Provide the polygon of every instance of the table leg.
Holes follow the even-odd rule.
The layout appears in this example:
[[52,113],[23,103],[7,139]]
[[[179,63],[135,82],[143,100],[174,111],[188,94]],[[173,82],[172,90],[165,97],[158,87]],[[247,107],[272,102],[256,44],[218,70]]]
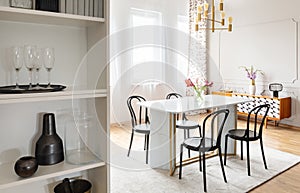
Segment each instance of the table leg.
[[[226,108],[229,109],[230,112],[224,126],[221,139],[221,149],[222,153],[224,153],[225,145],[225,136],[229,130],[233,129],[237,129],[237,105],[229,105],[225,107],[221,107],[220,109]],[[227,155],[235,155],[236,153],[236,144],[235,140],[228,140],[228,144]]]
[[170,167],[170,175],[171,177],[174,173],[176,169],[176,114],[169,113],[169,129],[170,153],[170,163],[169,161]]

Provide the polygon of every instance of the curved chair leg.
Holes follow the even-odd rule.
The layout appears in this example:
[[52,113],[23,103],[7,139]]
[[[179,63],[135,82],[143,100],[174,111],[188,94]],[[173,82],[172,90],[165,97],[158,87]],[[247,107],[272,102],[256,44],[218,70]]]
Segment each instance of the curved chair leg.
[[179,173],[179,179],[181,179],[182,173],[182,162],[183,150],[183,146],[181,143],[180,150],[180,160]]
[[148,164],[148,160],[149,146],[149,134],[145,135],[146,139],[146,164]]
[[202,155],[200,151],[199,152],[199,169],[201,173],[202,171],[202,164],[201,155]]
[[260,142],[262,154],[264,165],[266,170],[267,168],[268,170],[265,157],[264,153],[263,144],[262,138],[260,138]]
[[227,147],[228,139],[228,135],[226,135],[225,138],[225,147],[224,160],[224,165],[226,165],[227,153]]
[[202,154],[203,158],[203,180],[204,192],[207,192],[206,177],[206,168],[205,157],[205,153]]
[[224,181],[225,182],[227,183],[226,175],[225,172],[222,159],[222,155],[220,154],[222,154],[221,149],[219,146],[218,151],[220,162],[221,167],[223,175]]
[[241,139],[241,160],[243,160],[243,141]]
[[198,125],[199,133],[200,137],[202,137],[201,127],[202,126]]
[[248,172],[248,176],[250,176],[250,154],[249,141],[247,141],[247,164]]
[[144,150],[146,150],[147,139],[147,135],[145,135],[144,140]]
[[[185,139],[190,137],[189,129],[184,129],[185,132],[186,130],[186,138]],[[191,157],[190,153],[190,149],[188,149],[188,157],[190,158]]]
[[134,130],[132,130],[131,138],[128,152],[127,156],[129,156],[132,144],[134,132]]

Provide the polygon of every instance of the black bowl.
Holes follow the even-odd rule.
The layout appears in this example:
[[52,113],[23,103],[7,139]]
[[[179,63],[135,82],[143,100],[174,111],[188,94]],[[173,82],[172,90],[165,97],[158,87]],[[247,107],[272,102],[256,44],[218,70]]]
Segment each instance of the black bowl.
[[38,168],[38,163],[35,157],[31,156],[25,156],[20,158],[15,162],[14,169],[17,175],[21,176],[19,177],[24,177],[24,178],[32,176],[37,170]]

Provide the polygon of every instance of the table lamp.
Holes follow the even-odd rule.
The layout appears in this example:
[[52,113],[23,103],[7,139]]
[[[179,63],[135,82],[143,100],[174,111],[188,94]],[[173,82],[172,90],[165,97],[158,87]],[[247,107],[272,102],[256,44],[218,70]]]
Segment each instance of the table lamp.
[[277,99],[278,95],[278,92],[283,90],[283,85],[280,83],[273,83],[269,84],[269,90],[273,92],[273,97],[276,97]]

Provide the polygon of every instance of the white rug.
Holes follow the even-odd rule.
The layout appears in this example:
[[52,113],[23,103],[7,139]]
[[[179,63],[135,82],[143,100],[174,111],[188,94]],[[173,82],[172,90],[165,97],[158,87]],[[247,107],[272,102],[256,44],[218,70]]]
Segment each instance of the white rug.
[[[122,150],[112,145],[111,158],[111,193],[190,193],[203,192],[203,187],[202,174],[199,170],[199,164],[196,163],[183,167],[182,179],[178,180],[178,170],[174,176],[169,176],[168,170],[151,169],[148,165],[144,164],[145,160],[145,152],[136,153],[133,151],[130,157],[126,157],[127,150]],[[258,143],[252,142],[250,146],[251,168],[251,176],[247,176],[246,157],[246,151],[244,151],[244,160],[240,160],[239,155],[228,157],[227,164],[225,168],[228,183],[224,183],[218,157],[207,159],[207,191],[215,193],[228,192],[233,193],[246,192],[261,184],[291,167],[300,161],[300,156],[294,155],[265,147],[265,153],[268,167],[268,171],[264,169],[261,153]]]

